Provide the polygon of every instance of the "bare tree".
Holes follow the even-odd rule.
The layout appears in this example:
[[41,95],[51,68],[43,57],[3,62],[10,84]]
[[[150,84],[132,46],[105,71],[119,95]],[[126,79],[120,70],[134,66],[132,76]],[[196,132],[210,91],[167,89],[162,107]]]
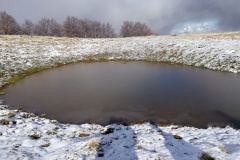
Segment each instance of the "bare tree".
[[79,29],[80,37],[85,38],[91,38],[91,21],[87,19],[82,19],[84,20],[79,20]]
[[67,37],[80,37],[80,29],[81,31],[80,24],[81,23],[80,20],[76,17],[72,16],[68,16],[64,22],[63,21],[63,26],[65,33]]
[[25,35],[33,35],[34,31],[34,26],[33,22],[32,22],[29,20],[25,20],[25,21],[21,26],[21,33]]
[[122,24],[120,35],[123,37],[129,37],[140,36],[144,36],[155,35],[155,34],[145,23],[129,21],[124,21],[123,26]]
[[134,22],[130,21],[124,21],[122,26],[121,27],[120,35],[123,37],[129,37],[133,36],[134,26]]
[[96,21],[90,21],[88,28],[89,27],[90,28],[89,33],[89,38],[103,38],[99,36],[101,36],[101,30],[102,30],[101,26],[102,26],[100,22]]
[[4,11],[5,12],[0,12],[0,34],[8,35],[19,34],[20,34],[20,27],[18,23],[17,22],[14,17],[8,14]]
[[48,36],[59,36],[57,37],[63,36],[63,29],[62,25],[58,23],[55,19],[52,18],[50,21],[50,25],[49,23],[50,27],[49,25],[50,31],[50,35]]
[[44,36],[61,36],[63,34],[62,31],[62,26],[54,19],[42,18],[35,26],[34,33],[35,35]]
[[116,35],[115,31],[112,26],[108,23],[107,23],[105,28],[103,27],[104,32],[105,30],[103,37],[106,38],[113,38],[117,37],[117,33]]
[[99,38],[101,33],[101,23],[97,21],[93,21],[86,19],[82,19],[84,20],[80,20],[80,24],[79,29],[80,33],[80,37],[87,38]]
[[42,19],[38,21],[38,22],[35,26],[34,30],[34,34],[40,36],[46,36],[50,35],[50,20],[47,18],[42,18]]
[[[21,34],[28,35],[51,36],[65,36],[70,37],[93,38],[111,38],[118,37],[114,30],[112,26],[108,23],[103,23],[86,19],[79,19],[73,16],[68,16],[65,21],[60,25],[55,19],[43,18],[35,24],[29,20],[25,20],[25,22],[20,26],[13,17],[5,12],[0,12],[0,34]],[[141,36],[150,35],[154,34],[145,23],[136,22],[128,21],[124,21],[121,31],[121,36],[125,37],[134,36]]]
[[89,38],[111,38],[116,37],[116,34],[114,30],[110,24],[109,23],[105,24],[103,22],[103,24],[97,21],[93,21],[86,19],[82,20],[80,20],[80,28],[79,26],[80,32],[80,37]]

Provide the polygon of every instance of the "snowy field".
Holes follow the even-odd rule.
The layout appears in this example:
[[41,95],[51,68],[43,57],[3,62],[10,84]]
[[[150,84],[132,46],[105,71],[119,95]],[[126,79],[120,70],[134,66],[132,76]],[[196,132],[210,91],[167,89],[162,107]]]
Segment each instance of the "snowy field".
[[[227,159],[232,160],[239,159],[240,155],[240,131],[229,127],[223,128],[217,128],[199,129],[192,127],[166,126],[162,126],[155,124],[145,123],[128,126],[116,125],[104,126],[88,124],[77,125],[61,124],[56,121],[38,117],[33,114],[23,112],[0,104],[0,159],[111,159],[115,160],[120,159],[126,160],[131,159],[170,159],[191,160],[203,158],[210,156],[216,159]],[[125,60],[135,60],[156,61],[168,63],[175,63],[211,69],[221,71],[226,71],[236,73],[240,73],[240,33],[236,32],[230,33],[222,33],[195,35],[182,35],[160,36],[114,39],[89,39],[67,38],[40,37],[22,36],[0,36],[0,87],[5,86],[21,78],[34,72],[64,64],[82,61]]]

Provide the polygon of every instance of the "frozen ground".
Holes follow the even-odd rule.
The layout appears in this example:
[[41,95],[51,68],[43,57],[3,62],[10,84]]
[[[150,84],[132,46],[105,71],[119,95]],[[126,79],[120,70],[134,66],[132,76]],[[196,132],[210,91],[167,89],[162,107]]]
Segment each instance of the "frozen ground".
[[[200,158],[204,152],[217,159],[230,160],[235,160],[240,158],[240,131],[229,127],[223,128],[216,128],[200,129],[189,127],[167,126],[163,127],[148,123],[141,124],[137,124],[129,126],[115,125],[104,126],[89,124],[75,125],[61,124],[56,121],[38,117],[34,115],[16,110],[11,110],[2,105],[0,108],[0,119],[5,119],[9,121],[9,125],[6,120],[3,122],[7,125],[0,125],[0,159],[56,159],[105,159],[119,160],[142,159],[146,160],[151,159],[155,160],[158,159],[196,160]],[[182,139],[175,139],[174,135],[182,136]]]
[[[89,124],[75,125],[61,124],[56,121],[37,117],[31,114],[9,108],[1,104],[0,109],[0,159],[127,159],[198,159],[205,153],[217,159],[239,159],[240,155],[240,130],[233,129],[229,127],[223,128],[217,128],[199,129],[191,127],[163,126],[148,123],[125,126],[118,125],[102,126]],[[232,32],[234,33],[221,33],[201,35],[182,35],[162,36],[116,39],[88,39],[18,36],[0,36],[0,87],[10,82],[23,73],[31,73],[33,69],[44,68],[50,68],[62,64],[86,60],[144,60],[183,64],[223,71],[227,71],[236,73],[240,73],[240,33]]]

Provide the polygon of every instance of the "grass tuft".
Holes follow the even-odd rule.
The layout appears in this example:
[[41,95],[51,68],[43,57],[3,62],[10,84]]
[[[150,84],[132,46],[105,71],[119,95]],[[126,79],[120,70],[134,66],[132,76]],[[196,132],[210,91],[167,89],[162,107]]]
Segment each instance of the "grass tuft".
[[90,139],[88,143],[87,144],[88,147],[91,148],[96,148],[97,149],[98,148],[100,144],[98,139],[94,138],[95,139]]
[[12,112],[9,112],[8,114],[8,118],[12,118],[16,115]]
[[2,125],[9,125],[9,121],[6,119],[2,119],[1,118],[0,123],[2,123]]
[[32,134],[28,136],[33,139],[38,139],[42,137],[42,135],[40,134]]
[[46,147],[50,146],[50,145],[49,141],[48,143],[42,144],[41,147]]
[[81,133],[80,132],[79,137],[87,137],[91,135],[87,133],[86,133]]

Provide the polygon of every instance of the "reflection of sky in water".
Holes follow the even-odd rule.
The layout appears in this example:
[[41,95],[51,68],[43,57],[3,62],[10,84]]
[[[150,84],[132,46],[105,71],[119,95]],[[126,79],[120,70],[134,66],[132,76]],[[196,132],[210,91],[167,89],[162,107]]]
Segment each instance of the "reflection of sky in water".
[[9,104],[22,107],[27,110],[32,110],[38,113],[46,113],[51,118],[55,118],[64,122],[89,122],[106,124],[110,118],[115,118],[124,117],[130,121],[143,120],[153,120],[166,119],[173,122],[195,125],[200,124],[206,125],[210,122],[222,122],[227,123],[230,115],[235,122],[237,122],[234,118],[240,117],[240,75],[230,73],[218,72],[202,69],[183,66],[140,62],[133,62],[126,64],[122,64],[119,62],[110,62],[106,63],[81,63],[48,70],[31,76],[17,83],[13,86],[7,89],[7,94],[2,98]]

